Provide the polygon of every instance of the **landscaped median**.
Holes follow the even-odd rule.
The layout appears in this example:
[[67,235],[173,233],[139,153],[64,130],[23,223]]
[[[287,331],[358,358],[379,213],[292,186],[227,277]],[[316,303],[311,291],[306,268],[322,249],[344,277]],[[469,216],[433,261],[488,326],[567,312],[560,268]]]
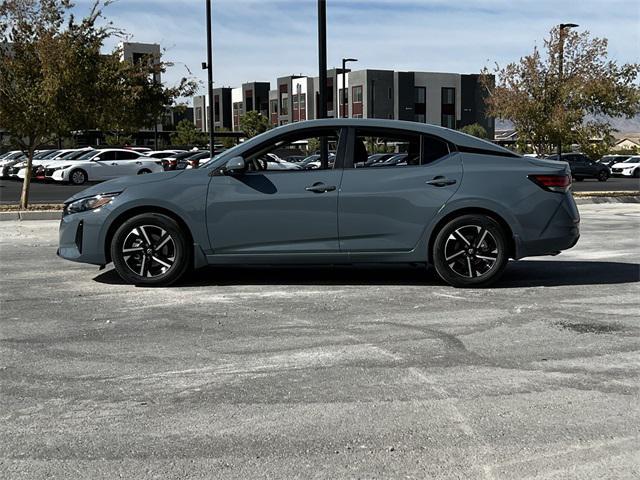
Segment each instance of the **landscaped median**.
[[[0,205],[0,221],[15,220],[60,220],[63,204],[34,204],[26,210],[21,210],[18,205]],[[597,192],[574,192],[573,194],[577,204],[612,203],[640,203],[640,191],[599,191]]]

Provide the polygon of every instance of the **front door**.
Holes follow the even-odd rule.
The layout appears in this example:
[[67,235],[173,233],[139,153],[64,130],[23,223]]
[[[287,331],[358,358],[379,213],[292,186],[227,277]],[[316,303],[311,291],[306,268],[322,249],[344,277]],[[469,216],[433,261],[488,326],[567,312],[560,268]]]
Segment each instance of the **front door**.
[[[277,138],[259,146],[244,155],[247,167],[245,172],[238,174],[225,174],[224,169],[214,173],[210,183],[207,201],[207,223],[211,245],[214,255],[240,254],[301,254],[334,253],[339,251],[337,216],[338,193],[342,175],[341,162],[335,161],[343,155],[338,149],[340,135],[337,129],[312,129]],[[320,162],[288,161],[289,156],[299,160],[300,156],[311,157],[321,150],[323,157]]]
[[[451,153],[447,142],[437,138],[412,132],[358,128],[351,133],[339,201],[339,226],[341,250],[352,254],[359,252],[409,252],[415,248],[421,239],[426,227],[445,203],[450,199],[459,187],[462,177],[462,162],[460,153]],[[379,153],[397,153],[393,158],[381,163],[367,163],[368,158]]]

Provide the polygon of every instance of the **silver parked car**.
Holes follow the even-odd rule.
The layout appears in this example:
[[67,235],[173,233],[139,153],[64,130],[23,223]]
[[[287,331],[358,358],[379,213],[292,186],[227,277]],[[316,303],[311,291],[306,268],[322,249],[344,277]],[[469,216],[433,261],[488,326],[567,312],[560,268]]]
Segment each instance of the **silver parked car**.
[[[100,265],[112,262],[123,280],[140,285],[170,285],[191,269],[208,265],[259,264],[421,263],[433,265],[440,278],[452,285],[462,287],[487,285],[499,278],[510,258],[555,254],[575,245],[579,237],[579,214],[570,191],[571,177],[567,163],[522,157],[496,145],[453,130],[411,122],[359,119],[328,119],[296,123],[276,128],[222,153],[200,169],[167,172],[107,181],[75,195],[66,202],[60,229],[59,255],[70,260]],[[318,168],[276,169],[272,154],[301,144],[319,146]],[[367,167],[369,156],[392,146],[403,161]]]

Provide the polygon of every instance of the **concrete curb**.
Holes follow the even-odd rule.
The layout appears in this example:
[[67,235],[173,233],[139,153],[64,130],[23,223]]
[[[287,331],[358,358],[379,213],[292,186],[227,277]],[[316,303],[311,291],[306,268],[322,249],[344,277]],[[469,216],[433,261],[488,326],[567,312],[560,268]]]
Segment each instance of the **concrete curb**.
[[599,204],[612,203],[640,203],[640,196],[622,196],[610,197],[596,196],[588,197],[576,197],[574,198],[577,205]]
[[14,211],[0,212],[0,221],[33,220],[60,220],[62,216],[62,211],[39,211]]

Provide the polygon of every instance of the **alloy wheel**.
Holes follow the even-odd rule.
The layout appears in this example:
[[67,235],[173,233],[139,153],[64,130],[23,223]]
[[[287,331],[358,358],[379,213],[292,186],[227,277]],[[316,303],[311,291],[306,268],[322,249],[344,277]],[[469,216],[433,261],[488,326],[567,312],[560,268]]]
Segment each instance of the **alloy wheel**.
[[171,235],[162,227],[155,225],[139,225],[132,229],[126,236],[121,249],[122,257],[128,268],[135,274],[144,278],[153,278],[166,274],[174,265],[176,258],[176,245]]
[[454,230],[447,238],[444,249],[444,258],[449,269],[457,275],[467,278],[477,278],[488,274],[496,264],[499,255],[498,244],[495,238],[487,228],[476,225],[465,225]]
[[85,174],[81,171],[79,170],[75,170],[77,171],[72,172],[71,179],[72,183],[76,185],[80,185],[86,182],[86,178]]

